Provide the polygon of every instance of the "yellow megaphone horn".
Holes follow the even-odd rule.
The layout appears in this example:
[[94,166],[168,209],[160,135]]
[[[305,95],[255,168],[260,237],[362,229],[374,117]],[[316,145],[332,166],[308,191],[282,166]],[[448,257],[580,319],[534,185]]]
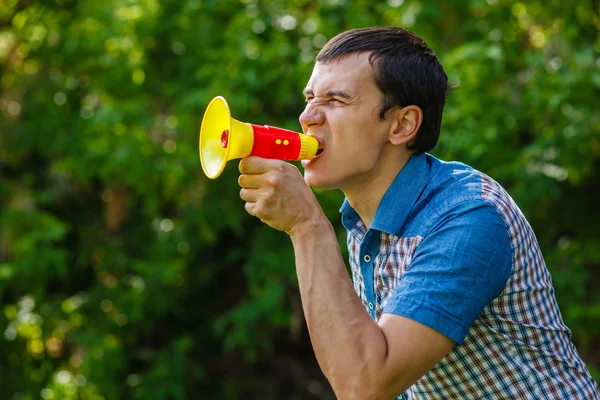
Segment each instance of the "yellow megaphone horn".
[[241,122],[231,117],[230,110],[227,102],[222,96],[217,96],[209,104],[205,112],[200,129],[199,146],[199,151],[202,168],[208,178],[215,179],[221,174],[228,160],[243,158],[251,155],[266,158],[285,160],[295,160],[312,159],[320,146],[315,138],[289,130],[270,126],[264,126]]

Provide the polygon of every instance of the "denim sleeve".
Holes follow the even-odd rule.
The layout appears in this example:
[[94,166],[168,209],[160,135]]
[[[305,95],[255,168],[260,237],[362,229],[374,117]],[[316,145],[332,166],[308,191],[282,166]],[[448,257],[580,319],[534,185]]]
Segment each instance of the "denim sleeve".
[[383,312],[403,316],[430,327],[461,345],[468,331],[485,307],[502,292],[511,272],[512,262],[512,248],[504,221],[493,206],[482,201],[464,201],[455,205],[437,217],[431,229],[415,251],[412,261],[386,305]]

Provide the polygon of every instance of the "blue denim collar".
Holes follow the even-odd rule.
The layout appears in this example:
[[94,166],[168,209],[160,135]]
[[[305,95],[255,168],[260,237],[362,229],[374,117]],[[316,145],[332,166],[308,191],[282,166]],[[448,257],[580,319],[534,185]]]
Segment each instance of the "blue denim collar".
[[[371,224],[370,228],[394,235],[398,233],[402,228],[408,216],[410,211],[425,187],[429,173],[430,167],[426,154],[414,154],[408,161],[396,177],[384,195],[379,205],[374,218]],[[358,213],[352,208],[347,199],[345,199],[340,209],[342,216],[342,223],[347,230],[351,230],[360,219]]]

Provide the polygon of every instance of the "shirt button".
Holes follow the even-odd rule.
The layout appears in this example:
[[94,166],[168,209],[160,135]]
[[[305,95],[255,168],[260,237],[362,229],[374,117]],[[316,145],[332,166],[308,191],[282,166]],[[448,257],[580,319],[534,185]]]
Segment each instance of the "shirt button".
[[375,309],[374,308],[374,304],[371,302],[369,302],[368,305],[371,310]]
[[367,254],[368,255],[365,255],[363,259],[364,259],[364,261],[368,263],[369,262],[371,261],[371,256]]

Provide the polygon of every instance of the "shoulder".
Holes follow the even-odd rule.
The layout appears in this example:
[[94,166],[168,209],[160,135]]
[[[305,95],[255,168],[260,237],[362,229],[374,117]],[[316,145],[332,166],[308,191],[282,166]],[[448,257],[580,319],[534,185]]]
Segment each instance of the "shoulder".
[[507,227],[517,219],[524,219],[517,205],[504,188],[492,178],[484,173],[464,163],[453,161],[449,162],[440,160],[433,156],[427,155],[431,167],[427,183],[412,209],[405,228],[413,230],[417,227],[421,236],[426,235],[427,231],[433,228],[442,221],[450,218],[468,214],[474,217],[484,216],[501,219]]
[[426,236],[427,232],[444,216],[449,216],[458,209],[462,209],[479,207],[485,204],[485,200],[482,190],[483,174],[468,165],[458,162],[446,162],[427,154],[427,161],[430,166],[426,184],[410,211],[406,224],[403,228],[403,232],[398,232],[399,236],[412,235]]

